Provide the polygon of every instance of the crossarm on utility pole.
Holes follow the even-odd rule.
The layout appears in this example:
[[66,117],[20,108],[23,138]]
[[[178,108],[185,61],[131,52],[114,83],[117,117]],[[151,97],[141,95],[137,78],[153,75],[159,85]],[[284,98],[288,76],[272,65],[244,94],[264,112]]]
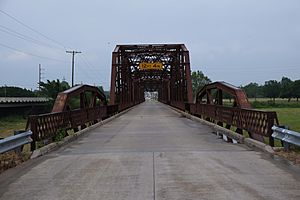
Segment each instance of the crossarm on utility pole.
[[74,85],[74,66],[75,58],[75,54],[79,53],[83,53],[79,51],[73,51],[75,50],[71,51],[66,51],[66,53],[71,53],[72,55],[72,88]]

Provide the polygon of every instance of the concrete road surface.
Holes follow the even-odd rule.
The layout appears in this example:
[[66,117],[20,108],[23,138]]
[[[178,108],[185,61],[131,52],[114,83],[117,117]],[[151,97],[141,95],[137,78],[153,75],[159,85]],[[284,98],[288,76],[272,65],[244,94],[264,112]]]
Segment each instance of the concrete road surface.
[[115,200],[159,200],[166,199],[171,200],[176,199],[181,200],[204,199],[235,199],[239,200],[258,199],[270,199],[275,200],[300,199],[300,177],[299,168],[275,160],[262,153],[253,151],[242,145],[226,143],[213,134],[211,128],[182,117],[167,106],[154,102],[147,102],[140,105],[118,118],[92,131],[78,140],[60,149],[45,156],[30,161],[14,169],[8,171],[0,175],[0,199],[7,200],[17,199],[32,200],[62,199],[67,200],[87,200],[92,199]]

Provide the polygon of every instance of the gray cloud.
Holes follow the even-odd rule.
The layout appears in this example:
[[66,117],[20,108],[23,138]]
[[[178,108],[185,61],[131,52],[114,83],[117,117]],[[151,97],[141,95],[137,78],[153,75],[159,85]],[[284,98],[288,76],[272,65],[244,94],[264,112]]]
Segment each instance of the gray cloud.
[[[16,0],[0,2],[0,8],[33,28],[64,45],[67,49],[71,48],[82,51],[84,55],[76,56],[76,74],[75,79],[77,83],[102,84],[108,89],[110,84],[111,52],[116,44],[135,43],[185,43],[190,51],[192,70],[201,70],[213,80],[223,80],[238,85],[254,82],[262,83],[266,80],[273,79],[279,80],[283,76],[287,76],[293,79],[299,79],[300,69],[300,36],[300,2],[296,0],[263,0],[211,0],[207,1],[195,0],[180,1],[176,0],[121,0],[103,1],[90,0],[86,1],[30,0],[26,1]],[[66,54],[60,46],[51,42],[16,23],[0,12],[0,24],[18,32],[48,43],[56,48],[42,47],[19,39],[0,31],[0,43],[34,54],[65,61],[59,62],[21,54],[0,46],[0,85],[18,85],[30,88],[36,88],[38,70],[38,64],[41,63],[45,69],[44,79],[65,78],[70,81],[70,55]]]

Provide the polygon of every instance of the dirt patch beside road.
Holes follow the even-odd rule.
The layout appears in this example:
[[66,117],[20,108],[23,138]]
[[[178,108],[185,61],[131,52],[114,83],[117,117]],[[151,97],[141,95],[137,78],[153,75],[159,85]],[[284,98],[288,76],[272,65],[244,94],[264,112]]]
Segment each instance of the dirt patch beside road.
[[0,174],[4,171],[10,168],[12,168],[16,166],[29,159],[29,155],[23,153],[19,155],[12,151],[13,152],[9,152],[2,154],[0,154]]
[[275,151],[276,155],[280,156],[294,163],[295,164],[300,165],[300,151],[298,150],[284,151],[286,150],[281,149],[279,150],[277,150]]

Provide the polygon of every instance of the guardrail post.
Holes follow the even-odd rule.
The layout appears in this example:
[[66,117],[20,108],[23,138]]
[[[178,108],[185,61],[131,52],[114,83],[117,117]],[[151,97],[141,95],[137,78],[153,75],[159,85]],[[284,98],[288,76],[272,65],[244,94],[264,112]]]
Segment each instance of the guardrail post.
[[[15,151],[17,154],[21,154],[22,150],[23,152],[23,147],[25,146],[20,146],[19,148],[15,149]],[[26,130],[20,130],[16,131],[15,129],[14,134],[14,135],[18,135],[24,132],[26,132]]]
[[30,116],[30,128],[32,132],[32,139],[33,141],[31,143],[31,151],[34,151],[36,148],[36,144],[38,136],[37,123],[37,116]]

